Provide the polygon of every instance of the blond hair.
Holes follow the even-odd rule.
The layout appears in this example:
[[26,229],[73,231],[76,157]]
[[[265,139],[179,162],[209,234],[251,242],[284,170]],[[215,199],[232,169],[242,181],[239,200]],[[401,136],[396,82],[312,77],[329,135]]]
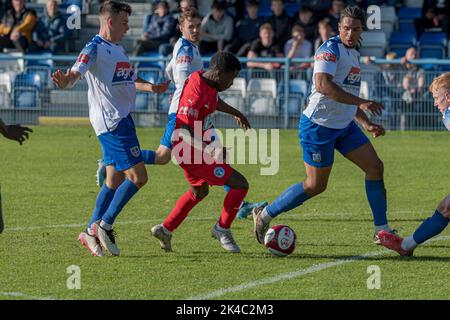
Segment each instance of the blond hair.
[[447,73],[444,73],[434,79],[429,87],[429,91],[432,93],[433,93],[441,89],[442,88],[446,88],[444,89],[450,90],[450,72],[445,72]]

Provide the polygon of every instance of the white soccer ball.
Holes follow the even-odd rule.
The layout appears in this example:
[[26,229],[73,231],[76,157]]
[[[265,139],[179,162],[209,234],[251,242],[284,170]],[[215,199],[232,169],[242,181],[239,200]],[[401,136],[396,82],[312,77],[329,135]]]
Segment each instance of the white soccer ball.
[[275,225],[268,230],[265,236],[264,241],[265,246],[269,249],[267,250],[274,255],[282,257],[290,255],[294,251],[296,244],[296,235],[293,229],[288,226],[284,225]]

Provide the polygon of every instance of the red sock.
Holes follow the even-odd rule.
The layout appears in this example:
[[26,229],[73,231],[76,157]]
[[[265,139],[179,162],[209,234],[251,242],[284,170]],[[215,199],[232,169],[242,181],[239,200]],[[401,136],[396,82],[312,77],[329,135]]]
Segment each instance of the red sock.
[[241,204],[245,197],[249,189],[230,189],[226,196],[224,200],[224,205],[219,221],[219,226],[225,229],[229,229],[236,216]]
[[194,207],[203,199],[197,199],[190,189],[189,191],[182,195],[177,201],[175,206],[167,218],[164,220],[163,225],[165,228],[171,232],[177,228],[184,220],[188,214],[192,209]]

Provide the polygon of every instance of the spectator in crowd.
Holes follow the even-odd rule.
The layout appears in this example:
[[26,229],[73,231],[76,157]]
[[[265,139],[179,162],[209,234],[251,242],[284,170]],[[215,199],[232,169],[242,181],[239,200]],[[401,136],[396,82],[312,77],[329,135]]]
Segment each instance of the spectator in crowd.
[[154,51],[159,51],[160,54],[167,56],[170,52],[170,47],[169,42],[171,37],[174,33],[176,24],[175,20],[169,12],[169,7],[167,1],[159,1],[156,5],[153,16],[151,15],[145,28],[141,39],[137,40],[134,49],[134,55],[140,55],[145,52]]
[[243,19],[245,14],[245,1],[239,0],[221,0],[225,3],[226,11],[233,17],[234,23]]
[[335,33],[330,23],[330,19],[326,18],[323,19],[318,22],[318,32],[319,34],[317,38],[315,39],[314,44],[314,52],[327,40],[335,35]]
[[27,9],[25,6],[25,0],[12,0],[12,8],[6,12],[0,24],[0,51],[6,48],[17,49],[24,53],[32,40],[32,33],[36,23],[36,13],[32,10]]
[[333,0],[331,8],[329,9],[327,17],[330,19],[330,23],[333,30],[336,34],[338,31],[338,24],[340,17],[341,11],[344,10],[345,6],[346,5],[344,0]]
[[201,39],[199,48],[202,55],[222,51],[228,43],[232,40],[233,32],[233,19],[229,16],[225,14],[225,4],[222,2],[214,2],[211,8],[211,12],[205,17],[202,22]]
[[415,20],[416,31],[419,38],[421,33],[427,31],[435,31],[444,32],[449,34],[449,26],[450,6],[448,1],[436,0],[424,0],[422,8],[422,17]]
[[273,15],[266,21],[271,24],[274,31],[275,38],[275,42],[281,46],[283,46],[288,39],[290,35],[290,31],[292,27],[292,20],[286,13],[284,9],[284,5],[283,0],[271,0],[271,7]]
[[[292,28],[292,38],[287,41],[284,47],[284,55],[289,58],[310,58],[312,55],[312,43],[308,40],[305,39],[305,34],[303,28],[297,25]],[[308,69],[311,65],[308,61],[300,64],[294,64],[291,69],[298,70],[304,70]]]
[[403,78],[402,83],[403,92],[402,96],[403,104],[403,112],[407,113],[406,120],[406,126],[410,129],[417,129],[420,125],[419,114],[424,111],[423,101],[420,99],[423,98],[425,81],[424,69],[415,64],[410,63],[411,60],[414,60],[419,58],[416,48],[412,47],[406,51],[405,57],[401,59],[402,66],[406,73]]
[[189,8],[193,7],[197,7],[196,6],[195,0],[181,0],[179,3],[179,10],[181,13],[185,11]]
[[[264,58],[283,57],[282,51],[278,44],[274,40],[274,32],[271,23],[265,23],[260,27],[259,38],[252,43],[250,50],[247,56],[249,58],[257,58],[259,57]],[[278,69],[282,66],[278,63],[266,62],[251,62],[247,62],[247,68],[259,68],[271,71],[275,69]]]
[[313,13],[310,9],[306,7],[302,7],[296,16],[297,18],[295,24],[301,26],[304,30],[305,34],[305,38],[310,41],[314,41],[314,40],[316,36],[316,31],[317,25],[314,18]]
[[264,23],[264,18],[258,16],[258,2],[255,0],[247,0],[247,10],[248,16],[238,22],[236,26],[233,39],[231,43],[224,50],[229,51],[239,56],[246,56],[250,48],[252,42],[258,38],[260,26]]
[[217,1],[213,0],[200,0],[197,2],[198,10],[199,14],[203,17],[205,17],[210,13],[212,5]]
[[65,50],[65,45],[68,34],[68,31],[66,25],[66,21],[59,12],[58,7],[58,2],[55,0],[48,0],[46,7],[46,12],[37,22],[33,35],[34,45],[35,47],[33,51],[49,51],[55,54],[63,53]]
[[326,16],[328,11],[331,6],[331,0],[303,0],[302,3],[302,8],[307,8],[312,12],[314,12],[314,16],[315,15],[319,17],[323,17]]

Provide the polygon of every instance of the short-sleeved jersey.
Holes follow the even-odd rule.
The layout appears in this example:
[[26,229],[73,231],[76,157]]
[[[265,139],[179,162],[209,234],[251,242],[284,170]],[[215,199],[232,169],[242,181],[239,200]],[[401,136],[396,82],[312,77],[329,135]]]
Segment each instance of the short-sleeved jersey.
[[176,88],[169,108],[169,114],[177,112],[178,106],[185,81],[193,72],[203,70],[203,63],[197,46],[184,38],[181,37],[174,46],[173,55],[171,60],[166,68],[166,73],[170,80],[174,82]]
[[[205,71],[197,71],[190,75],[185,84],[180,98],[176,121],[175,129],[179,129],[183,126],[189,126],[195,133],[194,128],[195,122],[200,122],[196,125],[201,125],[202,131],[202,136],[210,127],[208,122],[209,117],[216,109],[218,104],[219,98],[217,90],[211,87],[202,79],[201,74]],[[178,137],[175,136],[174,146],[177,144]]]
[[[333,81],[345,91],[359,97],[361,79],[359,62],[360,54],[356,49],[345,47],[339,36],[335,36],[322,44],[316,52],[314,58],[314,74],[319,73],[325,73],[329,74],[333,77]],[[303,113],[315,123],[329,128],[340,129],[347,127],[350,122],[354,119],[358,106],[339,103],[320,93],[316,90],[314,76],[313,79],[312,91],[309,97],[309,102],[307,107]]]
[[86,79],[88,86],[88,95],[89,113],[90,121],[97,135],[114,130],[117,126],[121,119],[126,118],[135,107],[136,92],[135,81],[137,77],[123,47],[121,45],[110,43],[97,34],[85,47],[81,52],[76,62],[72,67],[72,71],[78,72]]

